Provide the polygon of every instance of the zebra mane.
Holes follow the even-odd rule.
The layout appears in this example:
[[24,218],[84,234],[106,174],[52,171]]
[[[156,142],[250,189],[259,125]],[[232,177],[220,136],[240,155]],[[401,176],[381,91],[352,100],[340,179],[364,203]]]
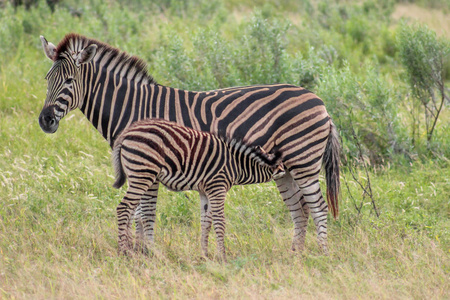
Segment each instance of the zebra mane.
[[267,166],[273,168],[277,167],[281,162],[281,153],[275,149],[274,153],[266,153],[261,147],[257,146],[251,146],[245,143],[244,141],[235,139],[230,140],[225,140],[226,144],[232,149],[236,150],[236,152],[241,153],[250,159],[254,160],[262,166]]
[[133,78],[141,78],[142,81],[146,79],[149,84],[156,84],[156,82],[148,72],[146,62],[138,57],[131,55],[107,44],[94,39],[91,39],[75,33],[69,33],[59,43],[56,48],[56,57],[61,58],[65,56],[70,56],[74,53],[78,53],[79,52],[91,44],[97,44],[97,53],[101,53],[109,56],[109,61],[120,61],[129,66],[127,74],[133,74]]

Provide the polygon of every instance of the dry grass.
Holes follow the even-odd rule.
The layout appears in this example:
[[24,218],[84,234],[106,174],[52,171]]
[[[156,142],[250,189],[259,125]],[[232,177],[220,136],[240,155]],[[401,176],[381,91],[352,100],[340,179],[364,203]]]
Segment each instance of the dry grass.
[[404,18],[420,22],[421,23],[426,24],[440,36],[445,36],[446,38],[450,38],[450,14],[445,13],[438,9],[428,8],[421,7],[417,5],[409,3],[396,5],[395,11],[393,12],[392,17],[395,20],[399,20],[402,18]]
[[[309,252],[301,256],[292,255],[286,248],[268,252],[253,246],[254,255],[233,257],[228,264],[222,265],[214,261],[203,262],[198,257],[197,234],[192,229],[178,230],[160,230],[154,257],[123,258],[115,256],[115,246],[103,241],[101,235],[114,235],[114,229],[99,225],[99,232],[92,241],[99,241],[96,251],[79,248],[77,252],[68,245],[42,244],[34,249],[23,244],[16,254],[6,253],[0,264],[2,270],[1,289],[4,297],[25,299],[72,298],[136,298],[140,299],[157,298],[191,298],[200,299],[235,298],[268,299],[304,298],[325,299],[369,298],[394,299],[416,298],[423,299],[444,299],[449,297],[448,270],[449,266],[448,255],[433,243],[417,236],[392,239],[391,235],[379,236],[374,244],[372,234],[367,234],[366,229],[356,229],[351,238],[346,234],[332,238],[332,252],[330,258],[315,255],[313,240],[309,239]],[[273,236],[271,242],[285,246],[289,243],[282,237]],[[83,230],[73,238],[80,239],[94,238],[90,233]]]
[[[32,113],[21,119],[2,116],[1,125],[16,123],[16,128],[2,137],[12,150],[2,147],[0,153],[1,168],[8,171],[0,177],[2,205],[0,212],[0,297],[7,299],[59,299],[100,298],[115,299],[184,298],[203,299],[233,298],[260,299],[347,299],[362,298],[395,299],[415,298],[424,299],[445,299],[450,297],[448,276],[450,269],[448,227],[449,222],[439,205],[444,206],[450,194],[448,187],[449,167],[417,163],[406,178],[403,171],[389,169],[373,174],[374,192],[382,210],[382,217],[378,219],[371,215],[369,204],[361,217],[357,215],[348,196],[344,192],[341,204],[341,218],[337,221],[330,221],[330,257],[322,257],[316,243],[313,223],[309,227],[305,252],[300,255],[289,251],[292,228],[288,213],[272,184],[237,187],[230,192],[226,207],[227,221],[226,244],[230,262],[222,265],[215,260],[203,261],[200,256],[199,236],[200,232],[198,195],[193,192],[185,195],[161,189],[158,207],[156,241],[152,256],[120,257],[117,253],[115,207],[125,191],[111,189],[112,174],[106,145],[87,121],[77,113],[74,118],[67,119],[57,136],[46,136],[34,125]],[[34,156],[32,146],[43,140],[48,148]],[[211,251],[215,254],[215,240],[211,234]]]

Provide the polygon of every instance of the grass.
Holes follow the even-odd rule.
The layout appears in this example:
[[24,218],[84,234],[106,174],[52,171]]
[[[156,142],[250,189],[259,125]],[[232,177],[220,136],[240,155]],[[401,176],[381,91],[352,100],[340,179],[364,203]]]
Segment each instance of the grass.
[[[115,208],[125,191],[111,188],[113,176],[107,145],[80,112],[66,118],[55,135],[45,135],[37,125],[36,114],[23,112],[20,117],[2,112],[1,127],[11,129],[2,132],[0,154],[2,208],[0,212],[0,296],[7,298],[192,298],[294,298],[300,295],[305,298],[449,298],[450,244],[449,223],[450,175],[448,162],[418,161],[406,166],[386,167],[371,172],[375,198],[381,211],[381,218],[374,217],[369,203],[365,203],[361,214],[357,213],[345,188],[342,194],[340,219],[329,222],[330,257],[322,257],[315,240],[314,225],[310,224],[304,254],[295,254],[289,251],[293,225],[273,183],[234,188],[229,193],[226,207],[227,223],[226,242],[229,263],[221,265],[217,260],[203,261],[200,255],[199,201],[196,192],[174,193],[161,188],[158,209],[155,249],[151,257],[139,256],[132,258],[119,257],[117,253]],[[355,183],[349,180],[350,189],[355,196],[358,192]],[[215,235],[211,235],[211,250],[215,254]]]
[[[259,49],[263,55],[272,55],[272,46],[281,44],[282,73],[288,81],[302,73],[314,89],[318,73],[325,71],[319,64],[333,65],[336,80],[344,76],[366,82],[364,61],[376,56],[385,57],[386,63],[380,67],[381,89],[392,89],[392,101],[405,98],[407,93],[399,80],[395,53],[388,57],[381,53],[379,39],[393,35],[389,30],[371,40],[353,41],[350,34],[363,39],[356,30],[363,27],[351,24],[373,25],[373,19],[361,20],[350,10],[325,10],[323,19],[313,7],[312,20],[290,9],[291,26],[287,30],[281,18],[271,19],[270,13],[288,8],[267,6],[253,16],[251,4],[237,10],[217,0],[201,8],[214,10],[214,15],[198,15],[194,5],[184,15],[178,6],[157,12],[158,18],[146,18],[147,10],[135,15],[133,10],[97,1],[83,2],[88,9],[79,20],[61,7],[54,15],[41,6],[32,11],[1,9],[0,49],[0,88],[0,299],[97,298],[224,298],[279,299],[292,298],[337,299],[372,298],[395,299],[450,299],[450,169],[447,157],[449,141],[446,131],[449,114],[444,112],[436,135],[434,155],[413,151],[404,157],[382,157],[382,163],[371,168],[369,173],[375,200],[381,215],[376,217],[371,206],[347,171],[343,170],[349,189],[343,183],[339,220],[329,220],[329,257],[322,256],[316,241],[314,226],[310,220],[304,254],[292,253],[290,249],[293,228],[290,216],[273,183],[232,188],[226,202],[226,244],[229,263],[221,264],[215,259],[204,261],[200,255],[200,203],[196,192],[176,193],[160,188],[155,243],[151,256],[122,257],[117,255],[117,230],[115,210],[125,191],[111,188],[114,179],[109,146],[79,111],[73,112],[63,119],[56,134],[46,136],[39,127],[37,118],[42,107],[46,85],[43,79],[50,66],[40,48],[38,36],[43,34],[55,43],[70,29],[102,39],[116,46],[139,55],[149,62],[151,72],[159,82],[183,88],[214,87],[218,84],[247,84],[255,80],[270,80],[270,68],[259,55],[251,35],[259,37],[263,44]],[[362,101],[345,81],[336,81],[340,97],[346,91],[345,101]],[[248,59],[248,66],[225,65],[222,55],[236,59]],[[409,127],[409,119],[398,120],[399,135]],[[338,13],[349,13],[353,23],[343,23]],[[401,115],[409,114],[401,102],[394,102]],[[325,57],[319,45],[327,42],[330,57]],[[214,233],[210,235],[210,251],[216,254]],[[370,127],[372,123],[361,115],[361,126]],[[265,17],[271,20],[266,27],[257,25]],[[263,30],[267,31],[274,40],[267,42]],[[278,32],[287,32],[286,40],[279,38]],[[300,58],[304,69],[295,71]],[[198,52],[193,51],[203,42],[206,46]],[[267,71],[257,73],[254,64]],[[411,147],[405,137],[405,152]],[[362,202],[360,214],[354,207]],[[200,30],[206,24],[212,32]],[[344,31],[346,26],[353,30],[348,34]],[[202,52],[205,60],[195,57]],[[359,169],[359,179],[366,175]],[[304,52],[293,53],[297,48]],[[396,51],[386,46],[386,51]]]

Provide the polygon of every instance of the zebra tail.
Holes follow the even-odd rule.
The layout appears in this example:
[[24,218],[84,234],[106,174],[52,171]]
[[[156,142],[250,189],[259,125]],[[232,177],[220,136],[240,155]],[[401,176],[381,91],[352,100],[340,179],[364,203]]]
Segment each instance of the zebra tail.
[[113,164],[115,171],[115,182],[112,187],[119,189],[125,184],[126,180],[126,176],[124,172],[123,167],[121,160],[121,156],[122,140],[124,139],[119,138],[116,142],[113,149],[112,156]]
[[339,151],[340,153],[339,135],[335,125],[331,121],[331,128],[324,155],[323,164],[325,171],[326,175],[327,195],[327,201],[332,213],[333,217],[336,219],[339,213],[338,202],[339,195],[340,191],[340,169],[339,171],[340,156]]

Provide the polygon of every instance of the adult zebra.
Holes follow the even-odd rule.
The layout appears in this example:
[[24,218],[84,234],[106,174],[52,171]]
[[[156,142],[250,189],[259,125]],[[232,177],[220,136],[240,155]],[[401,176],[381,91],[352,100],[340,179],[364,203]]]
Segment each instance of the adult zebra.
[[[338,216],[339,172],[339,144],[337,131],[326,110],[323,101],[311,92],[303,88],[284,84],[238,87],[202,92],[185,91],[157,84],[147,72],[146,64],[141,60],[103,43],[77,34],[68,34],[56,47],[41,36],[44,53],[54,62],[46,77],[48,84],[46,101],[39,117],[39,124],[44,132],[53,133],[57,130],[60,120],[71,110],[79,108],[109,143],[111,147],[121,131],[137,120],[148,118],[159,118],[169,120],[188,127],[221,135],[233,139],[243,139],[253,146],[260,146],[265,152],[270,152],[276,147],[281,153],[287,174],[275,181],[294,223],[293,250],[303,250],[308,217],[310,213],[316,226],[318,242],[324,253],[328,254],[327,239],[327,218],[328,206],[322,195],[319,184],[319,174],[322,162],[326,171],[327,199],[334,217]],[[146,241],[152,242],[158,186],[156,182],[148,191],[138,211],[141,217],[137,227],[138,235],[144,237]]]
[[127,178],[129,186],[126,194],[117,209],[118,219],[119,252],[126,253],[132,249],[132,238],[129,230],[130,226],[131,213],[136,207],[149,187],[157,181],[174,191],[195,190],[199,192],[201,201],[201,243],[204,256],[208,257],[208,236],[213,222],[216,234],[217,248],[222,261],[226,261],[224,242],[225,226],[224,205],[227,192],[234,185],[240,185],[267,182],[284,174],[279,153],[267,154],[258,147],[250,147],[240,140],[228,140],[210,133],[195,130],[169,121],[158,119],[146,119],[135,122],[124,130],[115,141],[113,149],[113,160],[116,173],[116,180],[114,187],[119,188],[124,184]]

